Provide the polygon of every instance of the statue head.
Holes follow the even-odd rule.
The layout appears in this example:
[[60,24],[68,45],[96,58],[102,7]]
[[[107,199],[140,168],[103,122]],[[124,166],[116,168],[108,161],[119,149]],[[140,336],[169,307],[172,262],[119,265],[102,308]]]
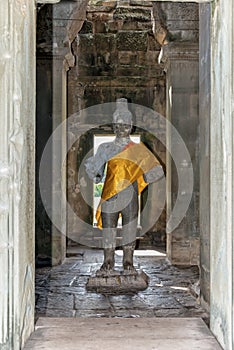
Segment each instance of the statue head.
[[113,130],[117,137],[128,137],[130,134],[132,127],[132,114],[128,109],[128,103],[126,98],[118,98],[116,102],[116,109],[113,115]]

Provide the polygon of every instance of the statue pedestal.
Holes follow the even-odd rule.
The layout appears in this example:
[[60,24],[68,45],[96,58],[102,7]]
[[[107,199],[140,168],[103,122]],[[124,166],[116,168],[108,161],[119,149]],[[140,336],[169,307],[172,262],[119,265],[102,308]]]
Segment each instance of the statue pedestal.
[[96,275],[89,278],[86,287],[87,290],[99,293],[120,294],[129,293],[135,293],[139,291],[145,290],[148,286],[149,277],[141,270],[139,271],[119,271],[113,270],[111,271],[97,271]]

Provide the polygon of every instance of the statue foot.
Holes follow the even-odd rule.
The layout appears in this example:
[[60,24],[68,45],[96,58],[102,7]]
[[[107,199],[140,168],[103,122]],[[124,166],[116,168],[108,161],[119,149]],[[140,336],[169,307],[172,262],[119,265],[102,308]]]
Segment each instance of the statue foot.
[[123,266],[124,272],[127,271],[133,273],[137,273],[137,272],[133,264],[134,263],[128,262],[124,262]]
[[113,272],[114,272],[115,258],[114,260],[115,249],[113,248],[105,248],[104,251],[104,261],[100,269],[96,273],[97,276],[110,275],[112,271]]
[[100,268],[100,269],[96,271],[96,275],[97,277],[104,276],[112,275],[115,271],[114,269],[114,265],[113,263],[109,263],[105,262]]
[[115,249],[113,248],[105,248],[104,251],[104,261],[100,269],[101,270],[106,270],[104,271],[112,270],[114,269],[115,261],[115,257],[114,259],[115,253]]
[[100,270],[105,270],[106,271],[115,269],[114,268],[114,264],[111,260],[110,262],[104,262],[101,267]]

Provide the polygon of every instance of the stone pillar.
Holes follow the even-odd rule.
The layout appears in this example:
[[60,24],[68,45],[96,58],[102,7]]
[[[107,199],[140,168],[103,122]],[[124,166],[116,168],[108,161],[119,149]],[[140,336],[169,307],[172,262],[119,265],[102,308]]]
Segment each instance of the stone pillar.
[[35,166],[34,157],[35,129],[35,39],[36,17],[34,1],[20,0],[7,0],[0,2],[0,56],[0,86],[1,96],[0,111],[1,115],[0,122],[0,214],[0,335],[0,350],[17,350],[22,348],[27,338],[34,329],[34,209],[34,189]]
[[[61,188],[66,180],[66,167],[61,168],[60,166],[65,155],[66,149],[66,128],[64,123],[60,133],[56,133],[57,139],[53,134],[52,149],[53,147],[52,156],[52,223],[55,222],[59,224],[59,228],[52,224],[52,236],[51,247],[52,265],[57,265],[63,262],[66,256],[66,235],[64,234],[66,231],[66,208],[63,207],[61,199]],[[52,100],[52,116],[53,122],[52,133],[66,118],[66,72],[63,65],[64,54],[53,56]],[[61,181],[57,182],[58,174],[61,174]],[[54,156],[56,151],[56,157]]]
[[[53,175],[52,184],[52,222],[59,223],[59,228],[52,225],[52,245],[51,249],[52,259],[52,265],[56,265],[62,263],[66,256],[66,208],[61,199],[61,188],[66,196],[66,160],[66,124],[64,122],[67,116],[67,72],[66,61],[64,62],[68,50],[63,43],[67,36],[66,26],[61,26],[61,21],[67,21],[70,16],[73,9],[74,4],[66,4],[60,3],[53,6],[53,12],[52,16],[53,22],[53,46],[52,50],[53,54],[53,72],[52,89],[53,93],[52,100],[52,107],[53,131],[63,123],[63,127],[61,128],[59,133],[56,133],[57,139],[53,136],[53,152],[52,171]],[[61,181],[57,181],[58,177],[58,174],[61,174]],[[56,151],[57,157],[54,157],[54,151]],[[61,168],[62,161],[64,166]]]
[[[61,174],[61,183],[52,180],[52,209],[52,214],[57,216],[55,221],[60,223],[63,234],[54,225],[52,228],[52,265],[60,264],[65,259],[66,253],[66,233],[67,220],[66,207],[61,204],[60,209],[58,203],[62,203],[60,197],[62,188],[66,196],[67,176],[66,161],[66,123],[64,123],[67,117],[67,72],[75,63],[75,59],[71,51],[71,44],[83,24],[86,13],[87,0],[82,1],[84,2],[66,4],[63,3],[53,6],[53,93],[52,101],[53,107],[52,117],[53,119],[53,131],[62,123],[64,124],[58,139],[53,138],[53,148],[57,150],[57,154],[63,162],[62,170],[57,166],[62,163],[58,159],[54,159],[52,167],[53,173],[56,179],[59,171]],[[65,25],[61,26],[62,21]]]
[[199,203],[200,229],[200,272],[201,304],[207,309],[209,309],[210,289],[210,217],[209,213],[210,203],[210,120],[210,100],[211,96],[210,75],[210,15],[211,8],[210,4],[200,4],[200,30],[199,69],[199,148],[200,170],[200,199]]
[[211,206],[210,210],[211,252],[210,269],[211,275],[210,312],[210,326],[212,331],[219,341],[225,350],[230,350],[234,348],[233,316],[234,310],[233,298],[234,294],[233,277],[234,255],[234,147],[233,139],[234,131],[233,121],[234,117],[234,56],[233,52],[234,34],[233,15],[234,17],[234,2],[230,0],[218,1],[212,4],[211,33],[211,116],[210,131],[211,141],[210,145],[211,149],[210,172],[210,196]]
[[[194,185],[192,199],[186,215],[178,227],[171,233],[167,233],[167,251],[170,261],[174,264],[194,265],[199,263],[199,218],[198,214],[199,206],[199,173],[198,144],[198,128],[199,124],[198,115],[198,45],[182,42],[178,43],[170,43],[163,48],[164,54],[167,59],[166,67],[167,75],[167,117],[180,134],[186,145],[190,154],[192,161],[194,173]],[[169,216],[176,202],[178,186],[177,177],[177,171],[168,154],[167,161],[167,192],[168,214]],[[173,143],[167,146],[173,148],[174,152],[179,154],[181,145],[177,143]],[[180,164],[182,170],[184,164]],[[170,138],[170,133],[167,137]]]

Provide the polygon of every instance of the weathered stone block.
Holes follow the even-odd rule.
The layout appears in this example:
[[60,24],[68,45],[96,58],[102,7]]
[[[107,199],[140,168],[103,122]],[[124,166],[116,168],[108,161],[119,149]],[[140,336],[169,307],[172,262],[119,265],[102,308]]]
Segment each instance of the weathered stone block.
[[136,54],[131,51],[119,51],[118,54],[118,58],[119,64],[126,64],[124,65],[135,64],[136,62]]
[[[163,15],[166,21],[173,20],[178,22],[178,20],[193,21],[199,21],[199,5],[195,3],[184,3],[180,2],[176,3],[170,2],[163,2],[160,4],[163,12]],[[153,6],[157,6],[154,3]]]
[[146,22],[147,21],[151,21],[151,10],[149,9],[145,9],[139,8],[141,9],[136,8],[126,7],[119,7],[114,11],[113,18],[116,19],[121,19],[125,21],[142,21]]
[[87,7],[87,12],[109,12],[113,10],[116,6],[117,5],[117,1],[101,2],[99,1],[95,3],[97,4],[92,4]]
[[125,31],[117,33],[116,38],[117,45],[117,49],[123,51],[125,50],[130,51],[146,51],[147,49],[148,41],[148,37],[147,32],[136,32],[138,31],[124,32]]
[[94,50],[94,35],[90,33],[91,34],[79,34],[78,44],[77,49],[79,53],[79,54],[83,52],[85,53],[89,52],[93,52]]
[[135,65],[134,67],[132,66],[121,67],[121,66],[116,69],[116,72],[117,76],[140,76],[144,74],[146,76],[148,76],[148,71],[145,66],[139,66]]
[[108,33],[116,33],[117,31],[122,29],[123,21],[115,21],[111,20],[107,22],[106,25],[106,29]]
[[170,41],[191,41],[198,42],[199,38],[199,31],[197,30],[172,30],[168,35]]
[[142,65],[146,63],[146,52],[144,51],[138,51],[137,54],[137,64]]
[[148,38],[148,50],[153,51],[160,51],[161,47],[154,37],[153,35],[149,35]]
[[130,5],[142,6],[146,7],[149,6],[147,7],[152,7],[152,3],[151,1],[143,0],[131,0],[129,1]]
[[173,20],[169,20],[167,24],[167,28],[169,31],[182,30],[180,29],[187,30],[196,30],[196,32],[199,28],[199,21],[197,20],[181,20],[179,17],[177,21]]
[[159,67],[158,62],[159,51],[147,51],[146,56],[147,63],[151,65],[155,64],[156,67],[155,67],[158,71]]
[[138,26],[136,21],[127,21],[123,20],[122,28],[120,29],[127,31],[133,31],[138,29]]
[[107,27],[105,22],[97,21],[95,21],[94,24],[94,32],[97,33],[106,33],[108,32]]
[[113,15],[112,13],[100,12],[91,13],[87,12],[87,16],[86,16],[88,21],[95,22],[107,22],[113,20]]
[[95,65],[95,55],[92,53],[85,53],[87,54],[83,54],[77,57],[79,58],[77,60],[78,66],[87,66],[89,67]]
[[113,271],[105,273],[107,275],[99,274],[97,272],[96,276],[89,278],[86,287],[87,291],[94,291],[100,293],[118,294],[119,293],[134,293],[141,290],[145,290],[148,286],[148,276],[142,271],[137,272],[125,271]]
[[105,34],[99,33],[101,34],[95,34],[95,46],[98,53],[100,51],[111,52],[115,50],[115,34]]
[[152,22],[150,21],[142,22],[144,21],[137,21],[137,29],[140,30],[145,30],[152,31]]

